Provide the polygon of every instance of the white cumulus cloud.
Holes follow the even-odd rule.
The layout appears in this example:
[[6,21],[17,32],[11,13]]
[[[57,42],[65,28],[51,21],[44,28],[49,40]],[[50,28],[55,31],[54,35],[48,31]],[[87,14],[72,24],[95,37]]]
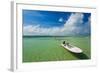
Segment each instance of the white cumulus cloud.
[[63,18],[59,18],[58,22],[59,20],[59,22],[63,22]]

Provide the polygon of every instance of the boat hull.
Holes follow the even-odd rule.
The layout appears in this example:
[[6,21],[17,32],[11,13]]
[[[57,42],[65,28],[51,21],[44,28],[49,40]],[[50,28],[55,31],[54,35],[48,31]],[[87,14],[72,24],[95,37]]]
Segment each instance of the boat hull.
[[73,53],[82,53],[83,51],[79,48],[75,46],[70,45],[72,46],[71,47],[67,45],[61,44],[62,47]]

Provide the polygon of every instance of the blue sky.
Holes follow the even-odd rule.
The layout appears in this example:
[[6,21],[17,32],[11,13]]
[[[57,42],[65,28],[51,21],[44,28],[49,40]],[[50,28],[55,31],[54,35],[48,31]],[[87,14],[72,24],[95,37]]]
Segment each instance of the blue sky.
[[59,36],[64,35],[62,36],[66,35],[65,36],[69,35],[67,36],[72,35],[90,35],[90,24],[91,14],[89,13],[85,13],[69,12],[64,12],[48,11],[44,11],[28,10],[23,10],[23,14],[22,12],[23,18],[23,26],[24,30],[23,28],[24,35],[61,35]]

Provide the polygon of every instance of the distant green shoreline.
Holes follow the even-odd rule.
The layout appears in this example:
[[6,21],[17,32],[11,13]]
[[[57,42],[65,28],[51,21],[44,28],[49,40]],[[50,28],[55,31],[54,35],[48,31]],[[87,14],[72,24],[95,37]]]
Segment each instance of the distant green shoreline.
[[23,36],[23,38],[27,38],[38,37],[91,37],[88,35],[89,36],[83,35],[85,36],[81,35],[83,36]]

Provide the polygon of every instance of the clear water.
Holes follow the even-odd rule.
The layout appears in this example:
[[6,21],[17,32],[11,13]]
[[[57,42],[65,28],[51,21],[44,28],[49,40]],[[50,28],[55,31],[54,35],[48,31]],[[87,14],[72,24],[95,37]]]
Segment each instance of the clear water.
[[[45,37],[41,36],[43,37],[23,37],[23,62],[34,62],[49,61],[62,61],[67,60],[65,61],[70,60],[79,60],[90,59],[91,57],[91,47],[90,42],[91,44],[90,37],[91,36],[87,36],[75,37],[77,36],[73,37]],[[70,52],[62,47],[61,48],[61,44],[63,40],[64,40],[69,43],[82,49],[83,51],[83,53],[81,54],[75,54]]]

